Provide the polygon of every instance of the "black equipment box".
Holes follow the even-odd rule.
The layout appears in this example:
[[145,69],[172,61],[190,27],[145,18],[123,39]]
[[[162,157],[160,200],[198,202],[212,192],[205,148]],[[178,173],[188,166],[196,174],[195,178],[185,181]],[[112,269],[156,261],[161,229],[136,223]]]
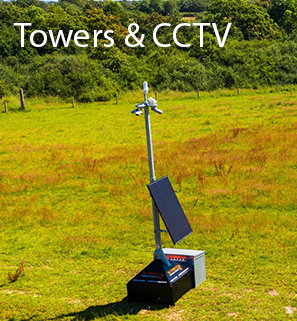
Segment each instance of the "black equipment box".
[[127,284],[128,297],[129,301],[147,302],[154,303],[160,303],[172,305],[183,295],[191,289],[195,288],[194,273],[192,268],[181,262],[170,261],[171,265],[170,268],[160,260],[156,259],[146,267],[132,279]]

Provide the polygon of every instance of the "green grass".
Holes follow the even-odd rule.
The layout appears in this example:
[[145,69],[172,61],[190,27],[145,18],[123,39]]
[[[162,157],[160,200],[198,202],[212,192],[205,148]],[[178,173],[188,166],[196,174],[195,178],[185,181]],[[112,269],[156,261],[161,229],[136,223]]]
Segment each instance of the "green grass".
[[[296,320],[297,309],[297,219],[297,102],[294,88],[287,87],[278,92],[268,89],[260,91],[242,90],[239,97],[235,91],[220,91],[212,93],[201,93],[201,99],[195,99],[195,93],[182,94],[171,92],[159,93],[159,106],[165,113],[161,116],[151,113],[156,178],[168,175],[194,231],[192,235],[178,244],[177,248],[205,250],[207,279],[199,287],[188,292],[172,307],[157,306],[149,308],[147,304],[128,304],[126,297],[126,283],[152,260],[154,248],[153,223],[150,198],[146,186],[149,181],[144,119],[130,114],[134,105],[142,100],[141,90],[120,98],[120,103],[77,104],[71,109],[71,102],[63,102],[56,99],[27,99],[27,112],[19,112],[16,98],[7,98],[9,113],[0,113],[0,320],[240,320]],[[8,282],[8,273],[15,273],[23,260],[25,273],[15,282]],[[163,247],[173,247],[169,235],[163,235]]]

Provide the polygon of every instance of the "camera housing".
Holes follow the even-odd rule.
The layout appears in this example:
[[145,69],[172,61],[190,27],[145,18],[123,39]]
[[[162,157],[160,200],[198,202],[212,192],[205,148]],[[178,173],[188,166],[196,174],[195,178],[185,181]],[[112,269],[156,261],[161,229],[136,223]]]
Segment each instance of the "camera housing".
[[148,105],[151,106],[155,106],[157,103],[157,101],[151,97],[148,99]]
[[135,116],[139,116],[143,113],[143,109],[145,108],[149,108],[150,107],[152,111],[157,112],[155,113],[162,114],[163,112],[163,111],[159,109],[157,109],[157,100],[151,97],[147,100],[148,88],[148,84],[149,83],[145,82],[143,84],[143,92],[145,96],[145,101],[141,103],[135,105],[136,108],[135,109],[131,111],[131,113],[137,115]]
[[133,114],[135,114],[138,110],[139,109],[135,109],[130,112]]
[[139,109],[140,107],[141,109],[147,107],[148,105],[146,101],[142,103],[140,103],[135,105],[135,107]]
[[155,108],[152,110],[159,114],[162,114],[164,112],[162,110]]
[[136,116],[140,116],[142,114],[142,110],[137,110],[135,113]]

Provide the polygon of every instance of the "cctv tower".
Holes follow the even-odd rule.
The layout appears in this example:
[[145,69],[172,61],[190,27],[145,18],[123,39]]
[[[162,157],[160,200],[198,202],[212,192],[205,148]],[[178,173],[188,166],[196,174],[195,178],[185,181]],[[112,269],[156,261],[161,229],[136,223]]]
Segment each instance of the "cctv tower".
[[[163,112],[157,108],[157,102],[152,97],[147,100],[148,88],[148,84],[144,81],[143,86],[144,102],[136,105],[136,109],[130,112],[140,117],[144,109],[150,179],[150,184],[147,185],[152,199],[152,208],[154,224],[155,243],[154,260],[145,268],[129,281],[127,285],[128,297],[130,301],[139,301],[157,303],[173,304],[184,294],[192,288],[194,288],[206,279],[205,270],[205,258],[204,251],[200,251],[175,249],[162,249],[161,236],[161,232],[168,232],[174,244],[176,244],[193,232],[167,176],[156,181],[155,177],[152,142],[150,122],[150,109],[161,115]],[[162,218],[167,230],[161,230],[160,226],[159,213]]]

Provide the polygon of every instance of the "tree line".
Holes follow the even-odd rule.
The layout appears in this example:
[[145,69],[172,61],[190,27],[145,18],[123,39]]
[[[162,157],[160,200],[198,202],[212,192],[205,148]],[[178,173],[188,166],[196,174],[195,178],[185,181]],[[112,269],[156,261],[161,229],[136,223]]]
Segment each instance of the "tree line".
[[[148,0],[130,2],[124,1],[62,0],[56,3],[47,3],[35,0],[18,0],[10,2],[0,1],[0,97],[17,93],[21,86],[28,96],[58,96],[65,98],[73,96],[81,102],[102,101],[108,100],[117,92],[138,88],[145,79],[152,87],[158,90],[168,89],[184,91],[242,87],[249,88],[278,84],[296,84],[297,77],[297,0],[257,0],[253,2],[244,0]],[[60,29],[66,34],[71,31],[87,30],[91,33],[98,29],[114,31],[115,46],[108,48],[104,46],[104,39],[98,39],[97,48],[90,46],[84,48],[76,46],[72,39],[67,47],[60,45],[53,47],[50,42],[42,47],[20,46],[21,32],[20,28],[14,26],[15,22],[31,23],[31,27],[25,29],[25,39],[29,39],[31,33],[35,30],[51,30],[56,35]],[[228,38],[223,48],[219,47],[212,29],[205,28],[203,36],[203,47],[200,47],[200,33],[198,27],[179,28],[179,42],[193,44],[188,48],[177,47],[172,38],[172,31],[176,25],[186,21],[197,22],[217,23],[220,34],[224,34],[227,24],[232,23]],[[132,23],[137,23],[140,27],[139,34],[146,34],[145,47],[128,48],[125,44],[125,38],[128,34],[127,28]],[[170,23],[172,27],[159,29],[158,38],[161,43],[170,43],[171,47],[163,48],[156,46],[152,36],[154,28],[161,23]]]

